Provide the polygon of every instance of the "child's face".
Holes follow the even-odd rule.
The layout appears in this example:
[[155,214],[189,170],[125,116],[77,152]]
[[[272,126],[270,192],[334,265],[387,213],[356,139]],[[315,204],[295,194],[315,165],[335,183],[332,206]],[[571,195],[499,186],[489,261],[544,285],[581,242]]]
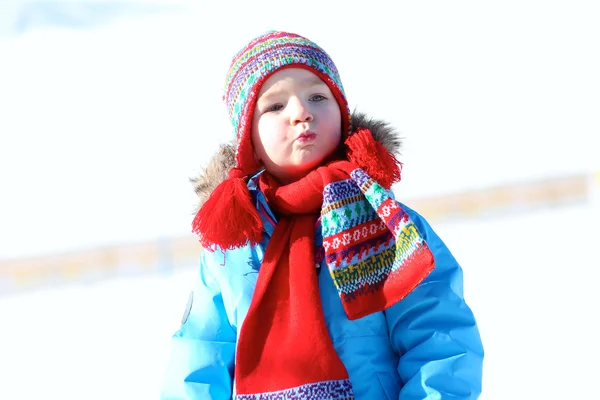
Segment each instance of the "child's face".
[[271,174],[283,183],[289,183],[306,176],[308,172],[318,166],[337,149],[341,138],[341,113],[337,102],[328,86],[312,72],[299,68],[288,68],[276,72],[267,79],[261,88],[253,116],[252,135],[253,146],[257,157]]

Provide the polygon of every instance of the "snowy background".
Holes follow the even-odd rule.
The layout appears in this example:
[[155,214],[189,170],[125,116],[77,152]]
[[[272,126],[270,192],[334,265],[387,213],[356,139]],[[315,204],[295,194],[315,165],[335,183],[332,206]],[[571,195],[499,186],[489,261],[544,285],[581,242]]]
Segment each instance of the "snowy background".
[[[323,46],[338,64],[351,106],[392,122],[406,137],[402,160],[405,164],[398,195],[405,200],[534,179],[600,171],[595,141],[600,133],[600,6],[596,1],[456,1],[398,2],[394,9],[384,1],[338,3],[310,1],[284,6],[271,2],[114,1],[4,0],[0,5],[0,260],[188,234],[194,198],[187,179],[196,173],[219,142],[229,139],[230,130],[220,96],[229,59],[247,40],[272,28],[302,33]],[[595,248],[600,211],[598,200],[561,208],[433,224],[465,269],[465,296],[478,318],[486,352],[483,399],[600,398],[594,386],[600,350],[594,335],[598,319],[595,271],[600,265]],[[156,399],[167,359],[170,335],[177,329],[194,273],[194,264],[174,272],[52,288],[0,296],[0,399]]]

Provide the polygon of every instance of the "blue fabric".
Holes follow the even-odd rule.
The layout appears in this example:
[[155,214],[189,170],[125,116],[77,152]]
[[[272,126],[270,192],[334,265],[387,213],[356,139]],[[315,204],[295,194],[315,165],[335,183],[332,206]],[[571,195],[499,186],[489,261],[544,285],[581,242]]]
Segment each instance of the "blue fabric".
[[[384,311],[353,321],[347,319],[338,294],[324,263],[318,270],[321,298],[327,326],[337,352],[347,368],[357,400],[376,399],[399,399],[406,400],[439,399],[468,400],[477,399],[481,391],[483,349],[475,319],[463,298],[462,270],[448,249],[421,215],[401,204],[413,220],[433,252],[437,265],[430,275],[403,300]],[[194,299],[188,319],[173,336],[171,357],[161,395],[161,399],[230,399],[234,393],[233,382],[236,336],[249,307],[263,255],[272,231],[275,218],[262,195],[251,180],[249,187],[259,208],[263,210],[265,229],[264,242],[257,246],[248,246],[232,251],[202,252],[198,277],[194,289]]]

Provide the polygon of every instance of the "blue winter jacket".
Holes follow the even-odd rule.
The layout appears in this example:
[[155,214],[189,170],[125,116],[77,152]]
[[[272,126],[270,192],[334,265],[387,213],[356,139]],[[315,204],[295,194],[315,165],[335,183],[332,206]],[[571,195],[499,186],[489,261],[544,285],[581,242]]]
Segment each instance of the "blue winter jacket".
[[[483,350],[475,318],[463,298],[463,280],[461,268],[449,250],[423,217],[402,203],[429,246],[435,258],[435,268],[426,279],[401,301],[387,309],[353,321],[347,320],[341,301],[324,261],[318,271],[321,300],[329,334],[340,357],[347,369],[357,400],[377,399],[392,400],[452,399],[457,400],[478,399],[481,390]],[[233,395],[233,378],[237,336],[249,308],[264,252],[276,223],[275,219],[253,177],[249,182],[249,188],[263,219],[265,229],[263,242],[256,246],[249,246],[231,251],[202,252],[199,268],[188,313],[172,340],[171,356],[161,395],[161,399],[211,399],[218,400],[231,399]],[[320,229],[316,229],[316,244],[320,246]]]

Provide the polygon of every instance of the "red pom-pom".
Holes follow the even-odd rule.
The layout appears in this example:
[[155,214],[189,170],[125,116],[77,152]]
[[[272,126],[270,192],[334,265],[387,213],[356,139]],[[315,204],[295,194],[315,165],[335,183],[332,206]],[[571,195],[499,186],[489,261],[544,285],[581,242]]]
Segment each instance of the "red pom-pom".
[[192,231],[199,236],[201,245],[209,251],[214,251],[217,245],[224,250],[238,248],[246,245],[248,241],[252,244],[260,243],[262,238],[263,226],[262,221],[252,201],[251,195],[243,178],[232,177],[219,184],[208,199],[202,206],[194,218],[192,225]]
[[370,130],[366,129],[360,129],[345,141],[348,148],[347,154],[349,161],[356,164],[366,172],[377,182],[387,189],[391,187],[393,183],[399,182],[401,178],[401,164],[392,153],[387,150],[382,144],[374,139]]

